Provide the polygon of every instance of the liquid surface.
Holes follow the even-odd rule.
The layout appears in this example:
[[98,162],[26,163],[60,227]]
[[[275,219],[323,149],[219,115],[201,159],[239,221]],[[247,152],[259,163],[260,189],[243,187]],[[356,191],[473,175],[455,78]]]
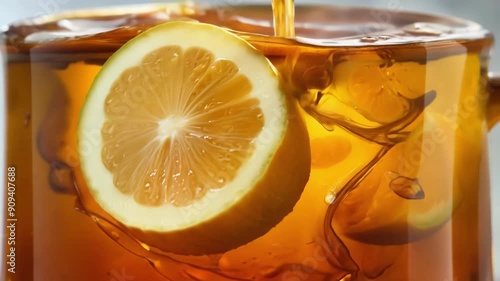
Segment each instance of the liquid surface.
[[[484,55],[492,44],[488,33],[475,24],[396,12],[390,22],[373,24],[373,13],[364,9],[350,9],[348,22],[340,20],[346,8],[296,7],[296,39],[270,38],[274,31],[271,10],[267,7],[228,8],[222,12],[213,10],[200,11],[162,5],[136,9],[123,15],[113,11],[103,12],[107,16],[91,16],[87,13],[74,14],[69,18],[48,18],[29,26],[21,24],[14,25],[3,35],[7,42],[8,62],[8,78],[9,130],[19,135],[30,129],[34,133],[23,140],[30,148],[33,144],[33,162],[18,162],[21,170],[35,182],[41,182],[32,195],[33,205],[26,204],[26,217],[34,213],[35,230],[33,275],[50,280],[108,280],[121,272],[145,280],[191,280],[216,281],[239,280],[385,280],[492,280],[489,256],[489,219],[479,219],[479,214],[488,210],[488,189],[485,159],[484,93],[479,86],[485,66]],[[270,59],[281,75],[283,88],[300,104],[308,128],[312,158],[310,179],[293,212],[265,235],[247,244],[219,255],[185,256],[162,252],[144,244],[98,207],[86,189],[75,155],[77,119],[85,96],[102,63],[121,45],[140,32],[161,22],[180,19],[202,21],[230,28],[247,39]],[[74,197],[60,193],[78,194],[77,208],[92,218],[104,232],[99,231],[88,217],[73,211]],[[8,162],[12,157],[18,141],[11,138],[8,142]],[[24,121],[27,111],[31,117],[27,126],[16,126],[20,115]],[[65,264],[64,270],[50,270],[53,263]],[[146,258],[154,267],[155,271],[135,255]],[[81,140],[92,145],[93,134]],[[88,249],[88,244],[99,250],[99,256]],[[50,255],[53,259],[41,259],[41,253]],[[30,77],[30,84],[19,77]]]
[[[165,4],[143,5],[126,9],[109,8],[108,10],[73,12],[13,23],[3,35],[10,44],[21,50],[26,50],[38,43],[37,48],[59,53],[82,50],[96,52],[116,50],[126,40],[148,27],[162,22],[174,20],[196,20],[252,34],[254,40],[276,40],[268,37],[276,32],[286,37],[293,37],[294,32],[299,43],[333,47],[352,46],[382,46],[424,42],[428,43],[461,40],[470,44],[476,39],[490,38],[491,34],[475,23],[450,18],[408,13],[396,10],[386,22],[377,22],[374,14],[384,12],[362,8],[350,8],[334,6],[296,6],[294,11],[291,1],[275,0],[276,14],[284,14],[274,22],[272,9],[267,6],[229,6],[222,9],[206,9],[189,7],[179,4]],[[101,44],[91,44],[88,40],[99,40]],[[290,43],[286,40],[277,40],[276,43]],[[291,24],[294,17],[295,29]],[[114,40],[100,40],[99,39],[112,38]],[[273,25],[279,30],[275,31]]]

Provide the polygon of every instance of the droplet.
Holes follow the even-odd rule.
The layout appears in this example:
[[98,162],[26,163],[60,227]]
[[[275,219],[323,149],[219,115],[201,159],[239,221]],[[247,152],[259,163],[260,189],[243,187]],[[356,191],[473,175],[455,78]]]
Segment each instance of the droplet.
[[402,198],[412,200],[425,199],[425,194],[423,189],[418,181],[419,179],[406,177],[393,172],[389,172],[388,175],[390,179],[389,187],[392,189],[395,194]]
[[142,247],[147,251],[149,252],[150,250],[150,246],[144,243],[140,242],[139,243],[141,246]]
[[390,35],[381,35],[377,37],[379,38],[377,39],[382,40],[388,40],[392,38]]
[[331,203],[332,205],[336,198],[336,193],[332,192],[329,192],[325,197],[324,199],[326,204],[330,205]]
[[120,234],[118,232],[114,231],[110,231],[109,234],[113,240],[118,240],[120,238]]
[[374,36],[366,36],[360,39],[361,42],[369,43],[373,43],[378,41],[378,38]]

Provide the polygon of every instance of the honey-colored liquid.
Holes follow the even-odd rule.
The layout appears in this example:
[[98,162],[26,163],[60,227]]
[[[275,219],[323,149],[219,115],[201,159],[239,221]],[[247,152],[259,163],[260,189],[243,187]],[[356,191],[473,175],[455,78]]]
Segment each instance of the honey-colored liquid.
[[[414,41],[421,31],[406,26],[404,14],[391,32],[368,36],[352,26],[363,28],[363,24],[345,24],[331,30],[343,9],[305,7],[296,9],[297,39],[273,38],[272,17],[266,7],[229,8],[222,14],[218,11],[178,10],[171,8],[132,9],[134,14],[122,14],[108,11],[106,16],[83,14],[29,26],[23,24],[12,26],[4,35],[7,58],[7,166],[15,166],[17,175],[17,201],[16,274],[10,273],[4,262],[5,280],[26,281],[192,280],[215,281],[244,280],[274,281],[325,280],[376,280],[383,281],[430,280],[491,281],[489,193],[484,105],[486,98],[482,83],[485,65],[482,54],[491,44],[491,40],[468,38],[423,44]],[[166,20],[166,14],[173,20],[195,19],[231,28],[265,54],[279,71],[283,88],[300,103],[309,133],[312,160],[310,179],[293,211],[265,235],[245,245],[218,255],[185,256],[161,252],[139,242],[95,203],[87,190],[79,168],[76,133],[79,114],[87,92],[104,61],[126,41],[146,29]],[[431,41],[439,37],[440,27],[430,25],[424,30]],[[350,16],[370,22],[369,10],[357,10]],[[89,134],[79,141],[93,145],[97,136]],[[286,37],[294,37],[290,31],[279,31]]]
[[273,0],[272,4],[273,10],[274,35],[280,37],[286,37],[293,38],[295,35],[295,25],[294,18],[295,14],[294,5],[294,0]]

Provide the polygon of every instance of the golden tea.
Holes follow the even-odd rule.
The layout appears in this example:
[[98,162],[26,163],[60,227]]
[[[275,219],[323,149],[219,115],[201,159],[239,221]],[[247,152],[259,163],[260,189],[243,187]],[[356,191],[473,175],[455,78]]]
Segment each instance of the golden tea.
[[[492,281],[486,113],[487,94],[484,86],[491,36],[477,25],[459,20],[398,12],[390,13],[391,22],[373,21],[373,15],[385,11],[329,6],[296,6],[294,28],[278,30],[274,38],[272,9],[267,6],[244,6],[208,8],[171,4],[66,13],[14,24],[2,35],[7,62],[7,164],[15,189],[15,211],[9,222],[15,224],[15,247],[6,238],[4,248],[4,279],[13,281],[42,280],[106,281],[111,280],[200,280],[207,281],[258,280],[262,281],[339,280],[439,280]],[[113,135],[125,142],[128,135],[119,133],[133,128],[148,134],[147,123],[129,128],[127,122],[96,131],[79,131],[80,118],[99,116],[105,105],[83,111],[91,102],[86,98],[105,63],[126,42],[149,29],[166,22],[203,22],[226,28],[251,44],[272,63],[289,106],[298,110],[285,112],[287,120],[304,124],[306,141],[297,135],[289,141],[290,150],[272,167],[280,176],[273,177],[269,187],[284,186],[279,193],[264,197],[266,202],[241,205],[235,225],[256,221],[259,210],[280,204],[291,206],[290,210],[272,212],[259,219],[276,218],[277,222],[247,241],[234,242],[230,226],[219,227],[220,232],[197,236],[199,245],[185,252],[168,250],[186,241],[152,243],[155,239],[131,229],[118,217],[106,212],[94,191],[80,162],[105,139],[118,148],[121,143],[112,143]],[[231,137],[235,131],[246,136],[212,144],[218,149],[232,143],[241,160],[251,156],[253,142],[243,141],[260,132],[257,124],[267,100],[249,100],[237,106],[222,97],[217,106],[226,106],[228,119],[241,118],[216,133]],[[201,190],[180,185],[167,178],[167,189],[178,185],[179,191],[173,195],[135,198],[153,209],[167,202],[176,208],[192,204],[195,211],[187,216],[201,216],[204,210]],[[229,170],[239,171],[238,165],[217,154],[189,159],[201,166],[207,188],[224,190],[225,182],[237,176],[220,178],[210,170],[222,162]],[[123,117],[141,113],[144,108],[173,104],[117,96]],[[114,182],[126,195],[136,172],[124,168],[123,180]],[[225,92],[230,95],[258,83],[241,78]],[[161,130],[181,134],[180,123],[165,122]],[[103,149],[98,151],[109,161],[104,171],[120,165],[121,158],[107,158]],[[205,146],[203,141],[212,137],[208,134],[188,135],[200,141],[192,149]],[[143,74],[130,70],[124,85]],[[182,81],[180,71],[172,70],[169,79]],[[308,182],[298,190],[293,185],[301,179],[304,174]],[[11,246],[15,252],[14,264],[8,265]],[[152,57],[153,66],[168,55]],[[215,38],[205,48],[219,48]],[[286,4],[280,7],[293,15],[293,8]],[[230,65],[216,70],[226,76]],[[139,144],[132,146],[136,152],[148,148]],[[178,41],[187,42],[191,33],[185,33]],[[209,119],[198,127],[211,129]],[[181,51],[174,51],[171,60],[177,59]],[[184,157],[172,155],[172,163]],[[195,194],[179,199],[178,194]],[[246,64],[242,63],[234,69],[243,69]],[[157,219],[151,215],[145,221]]]

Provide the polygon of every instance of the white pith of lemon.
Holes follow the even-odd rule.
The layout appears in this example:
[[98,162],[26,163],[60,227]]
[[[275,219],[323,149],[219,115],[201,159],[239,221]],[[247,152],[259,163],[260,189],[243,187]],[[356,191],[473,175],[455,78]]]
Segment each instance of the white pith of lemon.
[[[206,24],[182,22],[171,22],[153,28],[131,40],[121,48],[107,61],[94,81],[81,112],[78,133],[80,139],[89,134],[99,134],[98,142],[91,151],[79,144],[81,168],[90,192],[99,205],[109,214],[129,228],[142,242],[165,251],[192,254],[204,254],[222,252],[248,242],[265,233],[292,210],[308,179],[310,162],[307,133],[295,102],[282,91],[274,69],[267,59],[244,40],[220,28]],[[248,97],[258,101],[258,107],[263,117],[262,128],[248,144],[250,153],[225,185],[211,188],[198,198],[192,198],[175,206],[175,195],[169,195],[170,200],[162,199],[151,205],[138,203],[134,195],[136,191],[126,192],[117,188],[117,175],[109,169],[122,164],[134,175],[125,175],[126,179],[148,176],[134,174],[142,171],[154,152],[169,151],[162,159],[181,161],[171,165],[179,168],[190,164],[189,172],[206,173],[201,166],[206,159],[183,160],[183,149],[149,149],[156,145],[161,146],[168,140],[172,143],[185,137],[185,129],[195,117],[170,112],[162,119],[153,119],[142,123],[132,118],[137,110],[148,113],[148,108],[141,105],[157,95],[165,95],[177,102],[184,98],[170,97],[183,89],[185,78],[175,79],[164,93],[145,93],[146,98],[123,102],[123,122],[119,120],[116,113],[105,111],[105,104],[114,102],[109,93],[114,91],[119,80],[130,71],[131,79],[135,79],[133,70],[145,63],[144,58],[166,47],[181,51],[168,61],[158,62],[160,66],[167,64],[198,66],[175,61],[184,59],[183,54],[194,48],[212,54],[214,58],[210,67],[221,61],[228,61],[236,65],[238,74],[252,85]],[[104,144],[131,146],[135,138],[142,140],[149,135],[154,136],[139,149],[118,155],[117,165],[110,159],[106,167],[102,157],[109,157],[103,149]],[[114,143],[112,138],[121,135],[107,128],[116,123],[115,128],[125,131],[136,130],[137,134],[127,138],[121,136],[122,142]],[[132,168],[119,162],[128,157],[137,157],[142,150],[149,152]],[[161,71],[161,66],[156,74],[166,80],[171,79],[168,75],[176,75],[175,69],[167,75]],[[166,185],[158,193],[165,198],[170,186]],[[203,132],[194,144],[203,143]],[[196,138],[190,127],[189,138]],[[231,119],[231,112],[229,117],[222,115],[221,120]],[[170,172],[168,165],[158,165]],[[125,182],[126,190],[130,189],[130,182]],[[227,157],[232,157],[229,147]],[[213,176],[224,171],[214,171]],[[217,71],[211,74],[217,79]],[[198,122],[197,127],[206,126]],[[194,151],[198,147],[188,147]],[[172,176],[165,172],[166,177]]]

